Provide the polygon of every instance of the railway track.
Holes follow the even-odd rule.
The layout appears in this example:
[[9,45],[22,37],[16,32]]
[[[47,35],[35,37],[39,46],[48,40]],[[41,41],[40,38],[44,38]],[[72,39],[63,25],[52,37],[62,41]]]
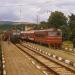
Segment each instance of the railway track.
[[[55,51],[56,50],[57,51],[61,51],[69,55],[75,56],[75,49],[74,48],[70,48],[66,47],[67,48],[57,49],[50,48]],[[31,42],[26,42],[26,43],[31,45],[35,47],[38,46],[39,47],[43,47],[41,48],[45,47],[37,44],[35,44]],[[49,48],[45,46],[48,50]],[[25,42],[24,41],[24,43],[25,43]]]
[[[63,47],[65,48],[59,49],[57,50],[61,50],[68,53],[75,55],[75,49],[73,48]],[[32,44],[34,47],[35,45],[31,42],[26,42]],[[38,44],[37,43],[37,45],[38,45]]]
[[[30,47],[26,45],[22,44],[16,44],[17,47],[22,51],[28,54],[29,57],[35,61],[38,61],[36,62],[40,63],[40,65],[43,69],[44,70],[43,73],[44,71],[46,75],[75,75],[75,70],[65,66],[57,61],[50,58],[49,58],[40,52],[36,51],[38,50],[33,49]],[[26,49],[27,47],[27,51]],[[34,63],[34,62],[33,61],[33,63]]]
[[73,51],[73,53],[65,51],[67,52],[63,51],[65,50],[55,49],[49,48],[45,46],[40,45],[30,42],[23,42],[21,43],[28,45],[33,47],[31,48],[38,49],[40,51],[41,50],[43,54],[48,55],[49,57],[49,53],[51,58],[52,56],[52,58],[64,63],[69,66],[73,67],[75,70],[75,53]]
[[62,48],[62,50],[71,54],[74,54],[75,56],[75,49],[74,48],[70,48],[66,47],[64,48]]

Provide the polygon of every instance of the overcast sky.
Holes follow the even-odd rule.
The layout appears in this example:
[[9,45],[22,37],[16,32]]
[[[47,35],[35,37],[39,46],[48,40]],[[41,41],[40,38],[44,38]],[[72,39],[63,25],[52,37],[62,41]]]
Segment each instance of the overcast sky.
[[38,14],[39,22],[42,21],[47,21],[48,18],[51,12],[51,11],[55,11],[56,10],[64,12],[66,16],[70,14],[71,13],[75,13],[75,0],[0,0],[0,20],[5,20],[10,21],[8,20],[13,21],[23,21],[32,22],[36,22],[37,20],[37,16]]

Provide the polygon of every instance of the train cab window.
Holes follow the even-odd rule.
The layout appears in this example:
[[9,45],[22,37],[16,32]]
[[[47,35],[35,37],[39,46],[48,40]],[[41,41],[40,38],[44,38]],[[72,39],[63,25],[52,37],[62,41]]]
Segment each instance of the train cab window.
[[48,32],[48,36],[61,36],[61,33],[59,32]]
[[57,36],[61,36],[61,32],[57,32]]
[[48,32],[48,36],[56,36],[56,32]]

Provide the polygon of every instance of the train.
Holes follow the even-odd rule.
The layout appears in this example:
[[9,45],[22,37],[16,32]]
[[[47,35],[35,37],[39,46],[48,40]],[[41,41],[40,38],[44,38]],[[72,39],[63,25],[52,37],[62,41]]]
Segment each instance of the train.
[[4,40],[6,40],[10,39],[11,42],[16,43],[20,43],[22,41],[27,40],[32,41],[38,43],[47,45],[53,47],[57,48],[61,47],[62,43],[62,30],[60,29],[54,28],[50,28],[48,29],[40,30],[36,30],[24,31],[16,32],[18,31],[13,32],[13,31],[10,32],[8,31],[4,33]]
[[2,40],[5,41],[11,41],[13,43],[20,43],[20,32],[14,31],[5,31],[4,33],[3,31]]
[[54,28],[50,28],[50,29],[41,30],[37,30],[25,31],[21,31],[20,35],[20,39],[23,41],[24,40],[28,40],[39,43],[48,45],[49,46],[57,48],[61,47],[62,43],[62,33],[61,29]]
[[20,43],[20,33],[16,32],[13,32],[11,36],[10,37],[10,41],[14,43]]

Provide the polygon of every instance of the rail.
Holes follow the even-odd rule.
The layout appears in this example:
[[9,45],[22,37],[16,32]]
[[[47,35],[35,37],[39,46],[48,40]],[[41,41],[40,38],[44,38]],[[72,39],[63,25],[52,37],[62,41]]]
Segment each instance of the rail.
[[[63,75],[64,72],[65,74],[64,75],[68,74],[67,75],[69,74],[70,75],[75,75],[75,71],[69,68],[64,66],[65,65],[60,64],[56,61],[52,60],[54,59],[49,58],[43,54],[38,52],[39,51],[34,50],[31,48],[27,46],[20,44],[15,45],[21,50],[29,55],[44,65],[49,69],[51,70],[49,71],[52,71],[57,74],[54,75]],[[46,63],[44,63],[41,59],[40,61],[39,58],[36,58],[39,57],[47,61],[49,61]],[[52,64],[52,63],[56,66],[52,67],[49,65],[50,64]],[[25,50],[26,47],[28,50]],[[37,56],[37,57],[35,56],[36,54]],[[33,52],[33,56],[32,54]],[[49,63],[49,64],[48,64],[47,63]],[[62,71],[63,71],[63,72],[62,73]]]

